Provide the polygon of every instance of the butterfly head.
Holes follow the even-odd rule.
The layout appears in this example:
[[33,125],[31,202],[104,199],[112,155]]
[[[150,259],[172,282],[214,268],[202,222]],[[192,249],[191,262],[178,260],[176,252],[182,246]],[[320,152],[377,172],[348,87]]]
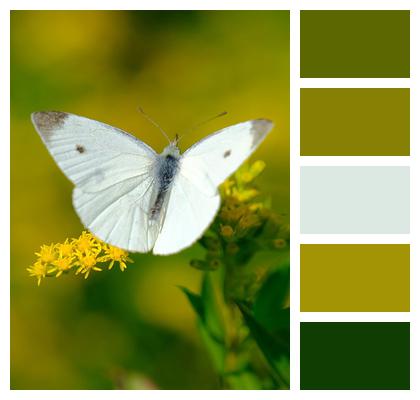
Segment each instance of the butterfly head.
[[173,141],[171,141],[169,145],[165,147],[161,155],[164,156],[170,155],[171,156],[178,158],[180,157],[180,151],[177,144],[178,144],[177,139],[177,138]]

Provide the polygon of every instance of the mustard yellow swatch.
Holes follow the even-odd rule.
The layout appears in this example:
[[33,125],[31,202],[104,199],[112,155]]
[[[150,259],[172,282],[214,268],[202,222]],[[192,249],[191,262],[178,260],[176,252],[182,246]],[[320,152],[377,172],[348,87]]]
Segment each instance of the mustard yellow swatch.
[[301,113],[300,128],[300,152],[302,156],[410,156],[410,89],[406,88],[302,88],[300,94]]
[[300,307],[302,312],[406,312],[410,311],[410,270],[410,248],[408,244],[303,244],[300,249],[301,257]]

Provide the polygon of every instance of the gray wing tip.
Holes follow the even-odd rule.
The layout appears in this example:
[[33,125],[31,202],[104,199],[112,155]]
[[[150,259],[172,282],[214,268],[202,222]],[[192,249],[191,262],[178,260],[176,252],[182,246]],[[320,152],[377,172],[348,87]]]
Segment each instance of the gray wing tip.
[[31,113],[31,119],[32,123],[36,126],[38,125],[38,121],[42,118],[41,116],[42,112],[35,112]]
[[252,120],[252,125],[251,134],[253,138],[252,143],[252,145],[254,148],[259,145],[272,128],[273,128],[274,124],[271,120],[265,119],[254,119],[256,120]]
[[274,122],[268,119],[260,118],[261,119],[256,119],[252,121],[254,129],[263,130],[268,132],[270,130],[274,127]]
[[64,112],[52,111],[46,112],[32,112],[31,117],[32,122],[36,129],[36,130],[41,137],[45,143],[47,143],[56,130],[61,128],[64,125],[66,118],[70,115]]
[[55,111],[48,111],[44,112],[43,111],[39,112],[33,112],[31,115],[31,119],[34,125],[39,129],[43,131],[48,131],[52,129],[61,127],[64,123],[69,114],[63,112]]

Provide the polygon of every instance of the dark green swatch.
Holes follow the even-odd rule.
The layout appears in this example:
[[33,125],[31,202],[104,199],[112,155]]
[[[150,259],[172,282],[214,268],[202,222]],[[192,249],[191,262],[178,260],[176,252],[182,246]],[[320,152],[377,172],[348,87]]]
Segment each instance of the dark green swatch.
[[306,88],[301,90],[300,97],[301,114],[300,125],[300,155],[305,156],[410,156],[410,89],[406,88]]
[[301,78],[307,78],[408,78],[410,74],[410,12],[406,10],[302,10],[300,14],[300,46]]
[[300,326],[300,364],[300,381],[301,389],[353,390],[374,389],[410,389],[410,326],[408,322],[302,322]]

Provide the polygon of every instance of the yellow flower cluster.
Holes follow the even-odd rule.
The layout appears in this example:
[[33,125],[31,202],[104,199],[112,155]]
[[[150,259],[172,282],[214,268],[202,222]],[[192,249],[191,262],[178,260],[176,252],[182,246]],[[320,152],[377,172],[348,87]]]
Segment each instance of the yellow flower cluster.
[[263,198],[255,185],[254,180],[261,174],[266,164],[262,161],[257,161],[251,164],[246,163],[237,170],[234,175],[223,183],[220,188],[222,203],[220,210],[215,220],[200,242],[207,251],[205,260],[192,260],[191,265],[197,269],[213,270],[222,264],[234,262],[234,257],[243,261],[250,258],[256,251],[264,249],[269,250],[277,250],[287,247],[288,229],[280,217],[270,209],[270,203],[267,198]]
[[78,238],[66,239],[64,243],[58,243],[41,246],[40,251],[36,253],[37,259],[34,264],[27,268],[30,275],[36,277],[39,286],[43,278],[53,276],[58,277],[67,272],[73,271],[77,274],[82,274],[86,279],[92,271],[100,271],[108,265],[110,270],[117,261],[122,272],[127,268],[127,262],[133,262],[129,257],[127,252],[123,250],[105,243],[93,236],[90,232],[84,231]]
[[[253,235],[260,227],[272,224],[277,228],[280,222],[275,214],[270,211],[268,201],[259,199],[260,193],[257,188],[253,185],[253,181],[261,174],[265,167],[264,161],[257,161],[250,165],[245,164],[229,179],[224,182],[221,187],[221,193],[223,200],[222,206],[218,216],[219,222],[219,232],[226,242],[230,242]],[[273,247],[278,247],[279,239],[275,238],[272,243]]]

